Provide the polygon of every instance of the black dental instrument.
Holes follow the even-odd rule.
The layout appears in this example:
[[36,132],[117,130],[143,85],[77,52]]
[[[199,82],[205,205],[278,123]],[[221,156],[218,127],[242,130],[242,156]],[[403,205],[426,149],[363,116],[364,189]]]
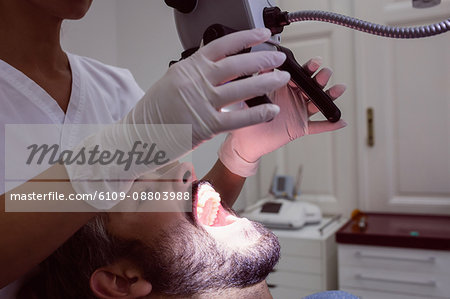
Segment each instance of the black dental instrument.
[[[291,50],[285,47],[275,45],[277,50],[286,54],[286,60],[283,65],[278,68],[288,72],[291,74],[291,79],[298,87],[302,89],[312,102],[330,122],[336,122],[341,118],[341,113],[338,107],[333,102],[333,101],[322,89],[301,65],[296,60]],[[238,31],[220,24],[216,24],[208,27],[203,36],[204,45],[215,39],[219,38],[223,36]],[[249,107],[267,103],[271,103],[270,99],[265,95],[245,101]]]
[[327,93],[326,94],[323,90],[300,64],[296,60],[291,50],[285,47],[277,45],[276,48],[280,51],[286,54],[287,58],[283,65],[278,68],[288,72],[291,74],[291,79],[298,87],[302,89],[312,102],[330,122],[337,122],[341,116],[341,112]]

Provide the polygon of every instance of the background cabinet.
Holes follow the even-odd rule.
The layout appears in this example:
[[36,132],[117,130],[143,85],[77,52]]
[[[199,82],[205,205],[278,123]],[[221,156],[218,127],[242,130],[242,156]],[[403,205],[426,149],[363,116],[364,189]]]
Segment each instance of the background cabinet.
[[411,249],[384,247],[348,245],[338,245],[339,257],[339,288],[364,299],[369,298],[379,299],[384,298],[410,298],[414,299],[423,298],[450,298],[450,269],[450,252],[419,249]]
[[267,278],[267,282],[274,298],[293,299],[299,299],[305,296],[322,291],[337,289],[337,249],[335,239],[335,233],[341,227],[345,220],[340,220],[332,222],[324,229],[322,235],[318,229],[331,221],[331,218],[324,218],[319,224],[306,226],[299,230],[290,231],[284,230],[273,230],[279,239],[281,247],[281,258],[274,270]]
[[[385,298],[410,298],[414,299],[423,298],[450,298],[450,234],[450,216],[436,216],[368,213],[363,215],[359,215],[341,228],[337,234],[338,250],[339,288],[364,298],[380,299]],[[366,226],[358,226],[362,218],[364,217]]]

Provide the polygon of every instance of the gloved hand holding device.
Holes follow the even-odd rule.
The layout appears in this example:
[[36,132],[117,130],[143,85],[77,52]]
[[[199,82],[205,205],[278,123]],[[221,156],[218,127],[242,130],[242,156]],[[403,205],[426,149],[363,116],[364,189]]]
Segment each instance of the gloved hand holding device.
[[[334,123],[327,121],[312,121],[308,119],[319,111],[316,107],[292,82],[286,86],[279,89],[271,94],[270,97],[273,103],[279,105],[281,110],[279,114],[275,117],[273,121],[235,130],[229,134],[219,150],[219,157],[222,162],[230,171],[243,177],[247,177],[255,174],[262,156],[277,149],[295,139],[307,135],[336,130],[347,125],[342,119]],[[333,72],[328,68],[323,68],[314,77],[316,81],[321,87],[325,87]],[[305,64],[304,68],[312,75],[318,70],[321,64],[321,58],[313,58]],[[345,89],[345,85],[338,84],[331,87],[327,92],[332,99],[336,99],[344,93]]]
[[[216,40],[201,48],[190,57],[170,67],[166,74],[148,90],[146,94],[121,122],[85,139],[78,147],[84,147],[88,150],[98,145],[104,148],[121,148],[129,151],[137,141],[150,144],[156,144],[157,148],[164,151],[167,159],[172,162],[180,158],[189,151],[217,134],[268,121],[274,118],[279,112],[279,106],[272,104],[262,105],[241,111],[221,112],[222,107],[273,91],[287,84],[290,78],[288,72],[267,72],[240,80],[229,82],[239,77],[273,69],[281,65],[285,59],[285,54],[274,51],[264,51],[234,55],[244,49],[264,42],[272,36],[268,29],[255,29],[235,33]],[[101,167],[97,165],[72,165],[67,167],[73,186],[77,192],[90,193],[97,191],[128,191],[134,180],[145,173],[158,169],[156,165],[134,164],[125,172],[122,165],[112,164]],[[192,136],[186,136],[186,131],[173,129],[169,126],[153,126],[153,124],[192,124]],[[95,208],[110,209],[116,202],[93,202]],[[192,146],[186,147],[186,142],[192,142]]]
[[273,118],[280,111],[276,105],[264,105],[243,111],[237,111],[229,113],[220,112],[221,108],[230,104],[270,92],[284,85],[289,81],[290,75],[286,72],[266,73],[240,80],[228,82],[238,77],[272,69],[282,64],[285,59],[285,55],[270,51],[266,51],[229,56],[252,46],[268,40],[270,36],[270,31],[266,29],[256,29],[241,32],[219,39],[201,48],[191,56],[173,65],[162,79],[155,84],[125,119],[125,123],[166,124],[192,124],[193,134],[192,138],[193,148],[216,135],[223,132],[267,121]]

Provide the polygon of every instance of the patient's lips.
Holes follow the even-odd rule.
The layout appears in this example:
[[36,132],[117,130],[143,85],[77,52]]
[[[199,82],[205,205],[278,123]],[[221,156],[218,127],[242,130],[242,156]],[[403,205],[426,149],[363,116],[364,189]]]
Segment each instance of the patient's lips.
[[202,224],[206,226],[215,227],[225,226],[234,223],[238,218],[230,214],[221,204],[221,200],[220,196],[213,188],[209,183],[205,182],[200,182],[198,186],[196,194],[194,194],[194,212],[198,221]]

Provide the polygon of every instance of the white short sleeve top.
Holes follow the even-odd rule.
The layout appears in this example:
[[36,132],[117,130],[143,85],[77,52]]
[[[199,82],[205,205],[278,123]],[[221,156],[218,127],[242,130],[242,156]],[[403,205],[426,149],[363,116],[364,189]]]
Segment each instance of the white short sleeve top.
[[[96,60],[67,53],[72,73],[72,89],[68,108],[66,114],[48,93],[27,76],[4,61],[0,60],[0,177],[0,194],[5,193],[5,124],[110,124],[118,121],[130,111],[144,94],[143,90],[139,87],[131,74],[128,70],[104,64]],[[0,299],[14,298],[17,282],[0,290]],[[76,138],[72,142],[77,142]]]

